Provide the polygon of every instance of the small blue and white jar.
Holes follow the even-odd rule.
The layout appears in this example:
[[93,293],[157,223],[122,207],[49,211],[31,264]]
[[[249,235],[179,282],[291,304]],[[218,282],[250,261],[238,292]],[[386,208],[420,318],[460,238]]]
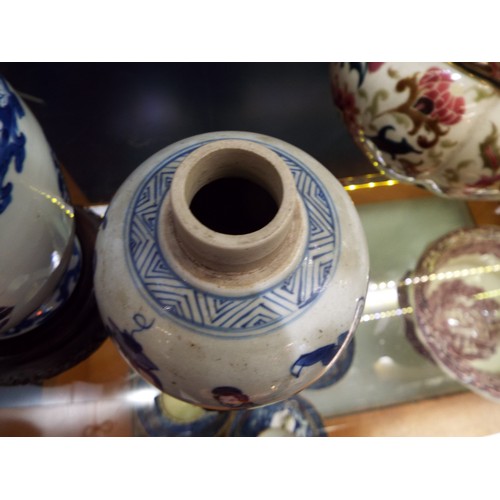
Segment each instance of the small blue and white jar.
[[121,186],[109,206],[96,243],[95,292],[102,319],[127,362],[149,382],[175,398],[212,410],[246,409],[286,400],[318,380],[345,353],[363,309],[368,280],[368,252],[365,237],[356,209],[343,188],[327,169],[302,150],[272,137],[245,132],[215,132],[192,137],[169,146],[144,162]]
[[227,434],[230,437],[326,437],[327,433],[321,416],[312,404],[303,397],[297,395],[287,400],[262,407],[233,412],[233,417],[230,428]]
[[81,250],[75,238],[74,212],[69,199],[59,166],[38,122],[21,98],[0,75],[0,340],[20,335],[37,327],[66,301],[78,281],[81,262]]

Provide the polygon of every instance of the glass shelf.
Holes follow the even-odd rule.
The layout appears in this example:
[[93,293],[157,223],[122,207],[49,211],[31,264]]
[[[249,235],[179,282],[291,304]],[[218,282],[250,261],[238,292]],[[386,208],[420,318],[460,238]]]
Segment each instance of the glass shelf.
[[463,391],[463,387],[449,378],[437,366],[417,352],[405,335],[406,317],[410,313],[400,306],[397,289],[403,286],[406,273],[413,270],[420,255],[430,243],[444,234],[457,228],[474,226],[474,221],[466,203],[431,197],[368,203],[357,207],[366,234],[370,256],[370,282],[363,316],[355,336],[355,352],[352,365],[346,376],[335,385],[321,390],[306,390],[304,394],[324,416],[334,416]]

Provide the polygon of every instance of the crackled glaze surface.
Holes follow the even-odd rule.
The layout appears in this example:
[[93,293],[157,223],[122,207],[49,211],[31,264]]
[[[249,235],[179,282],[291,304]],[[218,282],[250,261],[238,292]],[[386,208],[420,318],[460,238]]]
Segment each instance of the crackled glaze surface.
[[472,75],[460,66],[442,63],[416,63],[339,63],[331,65],[331,80],[334,102],[342,113],[346,125],[358,145],[366,154],[374,166],[390,177],[420,185],[441,196],[466,199],[500,199],[500,103],[498,86]]
[[[213,409],[241,409],[264,405],[286,399],[315,381],[341,357],[354,333],[355,325],[360,316],[368,279],[368,255],[363,231],[355,208],[341,186],[325,168],[299,149],[273,138],[244,132],[223,132],[189,138],[166,148],[140,166],[124,184],[110,204],[97,244],[96,293],[101,314],[123,355],[138,372],[162,391],[179,399]],[[248,244],[260,252],[263,248],[255,243],[260,238],[267,243],[273,239],[272,223],[282,216],[288,221],[279,225],[280,239],[270,245],[269,253],[253,262],[245,260],[244,272],[231,265],[229,250],[227,262],[207,258],[207,264],[199,262],[204,253],[187,252],[175,225],[169,225],[175,176],[192,154],[211,154],[212,146],[245,151],[236,173],[258,171],[265,184],[269,177],[291,182],[284,195],[281,188],[268,184],[281,203],[276,216],[269,224],[256,232],[233,237],[198,227],[206,248],[225,240],[242,257]],[[287,216],[279,211],[293,193]],[[187,213],[184,219],[193,225],[200,225]]]

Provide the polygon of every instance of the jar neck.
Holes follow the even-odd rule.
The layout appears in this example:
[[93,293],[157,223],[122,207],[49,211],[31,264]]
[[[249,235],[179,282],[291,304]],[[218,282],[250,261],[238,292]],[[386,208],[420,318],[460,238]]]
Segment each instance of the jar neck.
[[[296,261],[304,247],[305,219],[302,204],[297,192],[293,175],[280,157],[268,148],[254,142],[241,140],[221,140],[212,142],[197,149],[180,164],[173,178],[170,191],[160,218],[160,231],[165,236],[161,240],[176,260],[189,259],[200,272],[217,273],[225,276],[246,273],[257,273],[264,269],[279,272],[290,263]],[[208,227],[197,218],[192,209],[193,200],[202,188],[225,179],[239,179],[244,187],[245,183],[260,187],[274,201],[276,210],[268,222],[250,232],[245,232],[245,224],[234,232],[241,234],[226,234]],[[238,221],[237,209],[245,208],[247,213],[259,210],[259,200],[248,199],[237,203],[238,207],[226,206],[217,214],[219,218],[234,216]],[[208,197],[205,201],[207,212],[222,200]],[[215,197],[224,198],[224,190]]]

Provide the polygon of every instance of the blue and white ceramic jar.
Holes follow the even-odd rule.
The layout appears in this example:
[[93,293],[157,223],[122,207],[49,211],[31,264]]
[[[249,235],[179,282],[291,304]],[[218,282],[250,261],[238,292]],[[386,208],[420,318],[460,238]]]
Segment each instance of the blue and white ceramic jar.
[[39,124],[22,100],[4,79],[0,78],[0,340],[22,334],[38,326],[68,298],[78,279],[80,263],[80,247],[74,237],[74,212],[69,203],[66,189],[58,164]]
[[303,397],[296,395],[290,399],[262,407],[233,412],[233,420],[227,435],[231,437],[326,437],[327,433],[322,418],[313,405]]
[[95,291],[101,315],[114,341],[131,366],[160,390],[176,398],[209,409],[220,410],[249,408],[286,400],[319,379],[342,355],[352,338],[363,307],[368,280],[368,253],[364,233],[355,207],[338,181],[318,162],[298,148],[271,137],[245,132],[218,132],[192,137],[167,147],[143,163],[123,184],[110,204],[98,236],[96,247]]

